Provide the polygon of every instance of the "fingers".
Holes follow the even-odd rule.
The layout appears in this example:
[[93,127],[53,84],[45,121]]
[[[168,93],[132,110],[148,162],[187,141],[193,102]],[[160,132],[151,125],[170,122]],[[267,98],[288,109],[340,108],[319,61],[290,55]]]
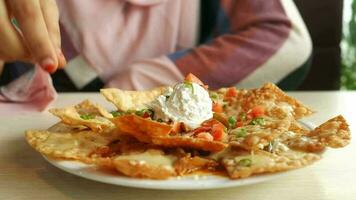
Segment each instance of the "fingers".
[[10,19],[7,11],[5,2],[4,0],[0,0],[0,55],[0,59],[8,61],[21,60],[29,60],[30,58],[29,54],[26,48],[23,43],[22,39],[20,35],[10,22]]
[[47,30],[47,25],[46,25],[39,0],[11,0],[7,2],[19,24],[22,35],[27,47],[31,53],[31,55],[38,64],[47,71],[52,73],[52,72],[56,71],[58,65],[57,52]]
[[57,54],[58,63],[58,67],[61,68],[66,64],[66,61],[61,50],[61,41],[59,23],[59,13],[57,5],[55,0],[40,0],[40,3],[42,12],[46,25],[50,39],[51,40]]

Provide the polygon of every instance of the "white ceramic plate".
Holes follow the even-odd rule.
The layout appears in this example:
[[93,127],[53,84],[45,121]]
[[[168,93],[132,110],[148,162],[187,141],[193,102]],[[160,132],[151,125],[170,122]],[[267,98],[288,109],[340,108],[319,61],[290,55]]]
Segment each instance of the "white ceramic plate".
[[[242,186],[252,184],[263,182],[274,179],[286,174],[291,171],[275,173],[271,174],[257,175],[253,176],[243,179],[232,180],[226,177],[210,175],[195,175],[180,177],[171,178],[166,180],[160,180],[140,179],[121,176],[117,174],[109,173],[98,169],[93,165],[88,165],[80,162],[74,161],[70,161],[56,160],[45,157],[46,160],[54,166],[67,172],[81,177],[96,181],[115,185],[132,187],[141,188],[153,189],[168,190],[195,190],[212,189],[232,187]],[[302,122],[305,126],[311,129],[313,127],[311,124]]]

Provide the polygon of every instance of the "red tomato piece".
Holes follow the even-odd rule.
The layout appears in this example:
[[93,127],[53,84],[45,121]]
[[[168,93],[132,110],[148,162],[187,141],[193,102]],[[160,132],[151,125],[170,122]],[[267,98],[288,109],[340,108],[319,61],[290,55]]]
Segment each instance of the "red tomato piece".
[[265,113],[265,108],[262,106],[257,106],[253,107],[250,113],[254,119],[255,118],[260,117],[264,115]]
[[206,89],[208,89],[208,85],[206,85],[197,77],[191,73],[190,73],[185,77],[185,81],[191,82],[192,83],[196,83],[202,86]]
[[242,127],[243,126],[243,122],[242,121],[238,121],[236,124],[237,129],[238,127]]
[[211,133],[214,139],[214,140],[218,141],[222,141],[222,139],[223,139],[225,135],[224,126],[221,124],[214,124],[212,128],[212,129]]
[[147,112],[145,112],[142,117],[145,118],[149,118],[150,116],[151,115]]
[[212,111],[216,113],[222,113],[223,111],[223,106],[222,105],[217,103],[213,103],[212,107]]
[[234,87],[230,87],[226,92],[225,97],[229,98],[232,97],[236,97],[238,92],[236,88]]

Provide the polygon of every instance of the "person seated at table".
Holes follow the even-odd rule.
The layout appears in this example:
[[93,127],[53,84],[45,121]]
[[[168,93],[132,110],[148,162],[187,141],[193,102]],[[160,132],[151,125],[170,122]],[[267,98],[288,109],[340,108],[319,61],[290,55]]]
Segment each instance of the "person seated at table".
[[[115,87],[123,89],[146,89],[162,85],[171,85],[181,80],[188,73],[193,73],[212,88],[216,88],[235,85],[242,87],[257,87],[268,81],[278,84],[285,89],[297,89],[308,71],[308,63],[312,50],[311,40],[301,17],[292,0],[192,0],[188,1],[178,0],[63,0],[59,1],[49,0],[14,0],[8,1],[0,0],[0,59],[8,63],[0,71],[1,76],[0,81],[1,86],[0,101],[36,102],[41,101],[43,106],[54,98],[55,90],[60,91],[97,91],[103,87]],[[29,62],[37,65],[31,66],[22,62]]]

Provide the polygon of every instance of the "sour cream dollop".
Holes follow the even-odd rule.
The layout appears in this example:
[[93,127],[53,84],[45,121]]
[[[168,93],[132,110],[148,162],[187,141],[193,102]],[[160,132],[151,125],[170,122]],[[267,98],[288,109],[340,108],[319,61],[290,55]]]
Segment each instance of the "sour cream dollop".
[[183,122],[188,128],[193,129],[199,127],[201,123],[213,117],[212,106],[212,101],[209,96],[209,93],[203,87],[198,84],[194,83],[181,83],[174,86],[174,88],[168,88],[166,92],[158,97],[152,105],[152,109],[155,111],[154,119],[160,119],[164,121],[168,121],[170,120],[178,122]]

